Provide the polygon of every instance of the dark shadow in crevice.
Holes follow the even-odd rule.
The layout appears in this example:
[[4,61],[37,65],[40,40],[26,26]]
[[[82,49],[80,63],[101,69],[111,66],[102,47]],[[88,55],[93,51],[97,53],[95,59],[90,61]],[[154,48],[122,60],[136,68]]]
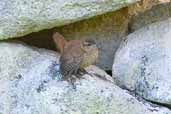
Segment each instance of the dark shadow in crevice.
[[171,111],[171,105],[162,103],[157,102],[145,99],[146,101],[152,103],[152,104],[156,104],[156,105],[165,107],[170,109]]
[[112,77],[112,70],[106,70],[106,73]]
[[34,46],[39,48],[43,48],[51,50],[56,50],[56,48],[52,38],[52,33],[53,35],[54,31],[53,29],[48,29],[50,30],[44,30],[37,32],[32,33],[22,37],[12,38],[13,39],[8,39],[8,41],[20,41],[25,43],[31,46]]

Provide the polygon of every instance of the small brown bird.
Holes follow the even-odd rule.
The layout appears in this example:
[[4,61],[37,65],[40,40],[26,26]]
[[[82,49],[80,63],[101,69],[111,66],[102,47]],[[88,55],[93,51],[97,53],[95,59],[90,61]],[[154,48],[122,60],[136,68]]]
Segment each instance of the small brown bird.
[[72,83],[73,84],[75,80],[73,76],[77,76],[77,75],[79,71],[83,71],[84,69],[85,68],[94,63],[98,57],[98,48],[96,46],[95,42],[94,42],[91,40],[71,40],[67,42],[62,35],[57,32],[53,35],[53,39],[56,45],[60,51],[61,52],[60,63],[60,69],[62,76],[63,74],[63,79],[65,79]]

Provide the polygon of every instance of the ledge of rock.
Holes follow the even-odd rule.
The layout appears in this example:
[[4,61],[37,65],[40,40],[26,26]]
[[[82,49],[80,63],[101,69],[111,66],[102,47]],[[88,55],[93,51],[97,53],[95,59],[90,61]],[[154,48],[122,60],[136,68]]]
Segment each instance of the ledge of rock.
[[132,33],[132,34],[128,35],[127,39],[123,42],[118,50],[117,50],[113,66],[113,76],[117,83],[117,84],[130,90],[134,91],[146,99],[156,102],[168,105],[171,105],[171,77],[170,79],[171,71],[171,38],[170,40],[171,32],[171,19],[167,19],[167,20],[155,23],[152,24]]
[[153,8],[148,10],[144,12],[142,12],[140,13],[135,16],[132,16],[131,20],[130,18],[129,28],[129,32],[133,32],[143,27],[153,23],[156,22],[165,20],[171,17],[171,3],[169,2],[170,3],[161,4],[151,7]]
[[5,39],[22,36],[30,33],[39,31],[45,29],[47,29],[67,24],[81,20],[105,13],[107,12],[114,11],[127,5],[135,2],[140,0],[73,0],[43,0],[39,1],[35,0],[1,0],[0,3],[0,40]]
[[[75,81],[76,89],[72,89],[69,84],[65,81],[60,81],[59,64],[59,56],[57,53],[50,51],[27,46],[19,43],[1,42],[0,45],[0,72],[0,114],[84,114],[147,114],[171,114],[170,110],[166,108],[156,106],[154,107],[148,106],[137,100],[132,96],[128,94],[128,92],[123,90],[117,86],[112,83],[112,78],[109,76],[102,70],[94,66],[91,66],[86,69],[92,76],[85,74],[82,79]],[[99,75],[105,77],[108,81],[102,79],[97,76]]]

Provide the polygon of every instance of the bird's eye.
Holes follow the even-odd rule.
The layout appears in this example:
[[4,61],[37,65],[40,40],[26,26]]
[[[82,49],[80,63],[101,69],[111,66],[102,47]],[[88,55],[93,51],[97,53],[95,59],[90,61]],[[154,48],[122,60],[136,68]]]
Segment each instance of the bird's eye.
[[84,46],[91,46],[92,44],[88,42],[84,42],[83,45]]

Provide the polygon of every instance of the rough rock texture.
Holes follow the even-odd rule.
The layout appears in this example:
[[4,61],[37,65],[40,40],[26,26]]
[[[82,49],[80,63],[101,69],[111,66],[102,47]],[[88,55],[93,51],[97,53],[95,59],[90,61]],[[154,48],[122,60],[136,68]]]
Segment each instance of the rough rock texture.
[[166,20],[170,17],[171,17],[171,3],[165,3],[167,4],[162,4],[155,6],[152,7],[152,9],[146,11],[138,14],[139,15],[133,16],[132,17],[130,20],[129,27],[129,32],[132,32],[141,28],[152,23],[159,21]]
[[134,4],[129,6],[129,14],[130,16],[135,15],[139,14],[137,13],[143,12],[149,9],[150,9],[155,5],[159,4],[160,2],[160,0],[142,0]]
[[[104,71],[92,66],[86,69],[93,76],[87,75],[83,75],[84,79],[77,80],[76,85],[76,90],[71,88],[72,87],[65,81],[58,80],[60,79],[59,66],[58,61],[59,55],[56,53],[42,49],[38,49],[29,47],[21,44],[1,42],[0,45],[0,70],[1,68],[0,77],[0,113],[3,114],[171,114],[171,111],[166,108],[156,107],[149,107],[141,103],[125,91],[121,89],[112,83],[112,79]],[[106,77],[108,81],[102,79],[96,76],[97,74],[103,77]]]
[[113,76],[117,81],[115,82],[121,86],[134,91],[145,98],[152,101],[171,105],[171,77],[170,79],[171,71],[171,38],[170,40],[171,32],[171,19],[167,19],[169,20],[159,22],[143,28],[129,35],[126,40],[122,43],[116,54],[114,61],[113,70]]
[[140,0],[0,0],[0,39],[4,39],[21,36],[25,35],[29,33],[34,32],[41,30],[63,25],[80,20],[84,19],[101,14],[111,11],[113,11],[125,6],[129,4]]
[[145,11],[150,9],[156,5],[162,4],[171,3],[171,1],[169,0],[141,0],[141,1],[134,3],[136,4],[131,5],[127,8],[129,8],[129,16],[134,16],[132,15],[136,16],[134,15],[139,15],[140,12],[145,12]]

